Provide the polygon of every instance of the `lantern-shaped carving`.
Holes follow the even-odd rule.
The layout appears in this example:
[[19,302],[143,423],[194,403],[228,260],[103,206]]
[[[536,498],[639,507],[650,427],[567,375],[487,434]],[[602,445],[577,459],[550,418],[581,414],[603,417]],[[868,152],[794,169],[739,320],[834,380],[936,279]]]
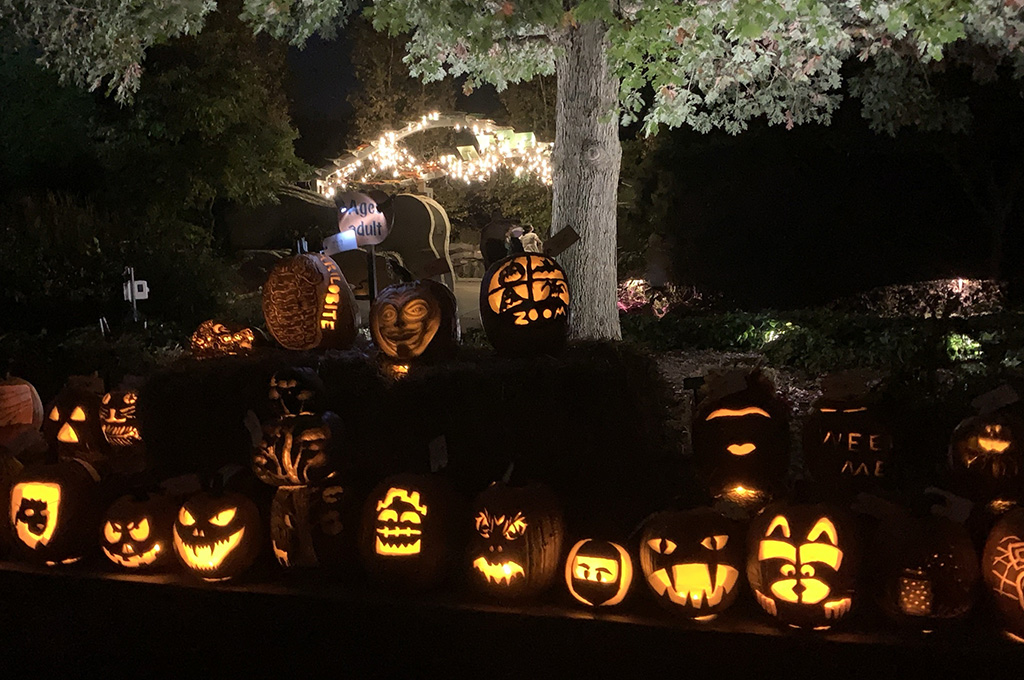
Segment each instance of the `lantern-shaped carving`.
[[376,487],[367,499],[363,512],[360,536],[360,554],[364,569],[375,580],[390,587],[405,590],[421,590],[434,586],[443,579],[451,556],[456,553],[454,520],[456,499],[444,480],[432,475],[405,474],[388,478]]
[[577,601],[589,606],[613,606],[621,603],[628,593],[633,579],[633,564],[629,553],[617,543],[594,539],[583,539],[573,545],[566,560],[565,571],[565,579],[569,592]]
[[482,323],[489,340],[499,353],[509,355],[528,355],[557,354],[563,349],[566,339],[570,300],[570,294],[565,273],[554,259],[538,254],[527,253],[510,256],[496,263],[488,270],[481,281],[480,310]]
[[294,350],[320,349],[340,349],[349,347],[355,338],[358,325],[358,314],[354,297],[339,267],[329,256],[313,253],[306,253],[283,259],[272,270],[263,289],[263,311],[268,330],[283,347]]
[[291,367],[276,372],[271,378],[268,394],[274,414],[278,417],[305,415],[322,412],[324,408],[322,403],[325,391],[324,383],[312,368],[300,367]]
[[1020,638],[1024,638],[1024,509],[1018,508],[1006,513],[994,526],[986,541],[981,562],[982,575],[999,615],[1002,625],[1006,631]]
[[403,363],[418,359],[425,360],[445,359],[454,355],[460,336],[455,296],[446,286],[433,280],[425,279],[416,281],[391,285],[379,292],[371,307],[369,325],[374,342],[382,353],[392,361]]
[[831,491],[852,494],[881,486],[885,482],[891,461],[892,449],[892,438],[889,430],[868,404],[862,401],[821,400],[803,422],[803,443],[804,459],[815,480]]
[[189,572],[206,581],[222,581],[238,576],[252,564],[259,551],[262,533],[259,511],[251,500],[237,492],[201,492],[188,499],[179,509],[174,524],[174,547],[180,561]]
[[193,356],[199,359],[204,359],[225,356],[248,355],[266,338],[259,330],[242,326],[237,324],[227,324],[210,319],[201,323],[191,337],[190,346]]
[[656,514],[645,523],[642,531],[639,551],[641,568],[647,583],[662,605],[675,612],[699,620],[712,619],[733,604],[738,594],[744,554],[742,525],[707,508],[688,511],[668,511]]
[[166,496],[139,494],[124,496],[115,501],[106,511],[101,522],[101,548],[108,559],[119,567],[132,571],[154,570],[166,567],[173,563],[172,535],[175,507]]
[[708,480],[709,489],[714,496],[736,496],[740,501],[746,497],[761,498],[782,481],[788,469],[789,437],[788,406],[775,396],[773,386],[758,372],[739,379],[739,389],[722,395],[710,395],[703,400],[693,417],[692,437],[695,460]]
[[958,492],[976,501],[983,502],[999,499],[1009,500],[1019,496],[1024,478],[1024,423],[1007,413],[995,412],[966,419],[954,429],[949,448],[949,464]]
[[28,560],[50,565],[75,562],[96,544],[95,528],[99,513],[96,504],[98,474],[85,462],[78,459],[26,468],[15,478],[9,498],[9,520],[19,553]]
[[287,417],[272,421],[263,427],[263,439],[253,457],[253,470],[262,482],[275,486],[304,485],[323,481],[336,471],[338,444],[340,440],[341,420],[335,413],[328,412],[321,415],[304,415]]
[[877,587],[875,595],[883,611],[899,623],[931,630],[944,623],[963,617],[973,606],[980,575],[977,556],[968,532],[963,526],[945,518],[930,516],[917,518],[908,515],[888,519],[878,530],[872,555],[874,563],[871,567],[872,581]]
[[82,459],[94,465],[104,460],[106,443],[101,426],[100,413],[101,399],[100,395],[87,389],[76,387],[65,387],[47,408],[43,428],[43,435],[49,446],[57,451],[59,457],[63,459]]
[[473,530],[469,551],[470,573],[474,585],[490,595],[508,598],[533,596],[548,588],[558,576],[564,527],[561,509],[552,491],[545,486],[537,484],[524,487],[514,487],[496,482],[478,496],[472,508]]
[[853,604],[858,555],[853,545],[854,536],[847,523],[837,512],[823,505],[792,505],[780,503],[768,507],[751,523],[748,534],[747,576],[756,599],[763,609],[782,623],[797,627],[820,629],[829,628],[848,613]]
[[43,423],[43,406],[37,391],[31,383],[18,378],[9,377],[0,381],[0,446],[4,445],[26,429],[39,430]]

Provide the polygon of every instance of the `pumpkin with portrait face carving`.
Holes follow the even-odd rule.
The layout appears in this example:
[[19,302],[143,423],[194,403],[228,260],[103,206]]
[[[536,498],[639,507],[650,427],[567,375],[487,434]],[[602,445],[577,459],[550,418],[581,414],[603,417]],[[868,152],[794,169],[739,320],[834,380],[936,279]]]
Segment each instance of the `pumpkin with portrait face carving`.
[[647,584],[663,606],[679,614],[699,620],[710,620],[734,604],[740,589],[741,575],[744,566],[744,539],[741,524],[707,508],[686,511],[667,511],[656,514],[646,521],[641,533],[639,550],[641,569]]
[[271,271],[263,289],[262,305],[267,328],[273,337],[285,348],[295,350],[322,349],[343,349],[349,347],[355,339],[358,325],[358,312],[353,294],[338,265],[328,256],[316,253],[304,253],[281,260]]
[[620,604],[629,592],[633,577],[633,565],[631,557],[624,547],[616,543],[597,539],[583,539],[576,542],[570,550],[565,565],[565,581],[570,594],[579,602],[585,605],[595,607],[605,607]]
[[564,530],[563,514],[556,497],[548,487],[538,484],[519,487],[495,482],[477,497],[471,510],[472,530],[468,554],[470,578],[476,588],[491,596],[501,598],[533,597],[548,588],[558,576]]
[[65,387],[47,408],[42,430],[44,438],[52,450],[55,450],[61,459],[81,459],[93,465],[102,464],[106,457],[106,441],[103,434],[100,417],[101,395],[88,389],[76,387]]
[[455,296],[446,286],[433,280],[426,279],[411,282],[394,284],[383,289],[371,305],[369,326],[374,342],[380,351],[393,362],[406,363],[416,360],[426,361],[449,358],[454,355],[460,337],[460,333]]
[[556,355],[562,351],[567,337],[570,293],[565,273],[555,260],[540,254],[523,253],[513,255],[496,263],[487,271],[482,280],[479,306],[482,324],[489,340],[499,354],[514,356]]
[[130,571],[146,571],[162,569],[175,563],[172,547],[173,540],[172,531],[176,507],[167,497],[156,494],[139,493],[126,495],[116,500],[106,511],[101,521],[100,544],[104,554],[114,565]]
[[1024,479],[1024,424],[1014,416],[1004,412],[994,412],[969,418],[961,422],[953,432],[948,451],[948,461],[957,492],[975,501],[985,502],[997,499],[1009,500],[1019,497]]
[[204,359],[227,356],[241,356],[248,355],[264,341],[265,337],[261,331],[236,324],[230,324],[216,321],[211,319],[203,322],[199,325],[190,338],[190,348],[193,356],[199,359]]
[[275,486],[293,486],[322,482],[337,471],[338,451],[342,426],[340,418],[334,413],[329,413],[291,416],[272,421],[263,427],[263,438],[253,457],[253,470],[262,482]]
[[864,401],[821,399],[803,422],[803,444],[804,460],[815,481],[830,491],[850,495],[878,488],[886,483],[892,459],[892,437],[889,429],[876,414],[874,408]]
[[859,554],[855,546],[855,536],[848,520],[838,511],[823,504],[799,504],[777,503],[767,507],[753,520],[748,530],[747,551],[747,577],[757,601],[765,611],[781,623],[795,627],[821,629],[829,628],[845,616],[853,605]]
[[253,501],[240,493],[226,491],[221,493],[201,492],[191,497],[179,508],[173,526],[173,544],[179,560],[188,572],[206,581],[224,581],[242,574],[255,560],[261,547],[262,531],[259,511]]
[[1024,509],[1018,508],[1005,513],[993,527],[986,541],[981,561],[982,575],[1003,629],[1020,639],[1024,637]]

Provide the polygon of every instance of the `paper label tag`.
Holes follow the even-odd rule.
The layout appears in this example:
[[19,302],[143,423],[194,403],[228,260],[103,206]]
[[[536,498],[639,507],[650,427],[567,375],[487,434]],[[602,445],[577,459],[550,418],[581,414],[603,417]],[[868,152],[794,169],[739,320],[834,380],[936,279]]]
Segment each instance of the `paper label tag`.
[[975,398],[971,403],[978,413],[984,415],[1019,401],[1019,396],[1015,390],[1007,384],[1003,384],[998,387]]
[[430,470],[435,473],[445,469],[448,464],[448,455],[445,435],[441,435],[430,441],[428,445],[430,461]]

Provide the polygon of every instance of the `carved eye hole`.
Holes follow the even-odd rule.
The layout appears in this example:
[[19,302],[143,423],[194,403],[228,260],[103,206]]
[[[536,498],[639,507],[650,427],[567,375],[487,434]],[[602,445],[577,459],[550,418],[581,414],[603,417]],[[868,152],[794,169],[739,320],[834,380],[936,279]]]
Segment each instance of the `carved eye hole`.
[[58,421],[60,418],[58,407],[54,406],[51,411],[48,417],[52,421]]
[[712,550],[721,550],[728,542],[728,535],[715,535],[713,536],[709,536],[703,539],[701,545],[707,549]]
[[126,392],[123,398],[124,404],[129,405],[134,404],[137,400],[137,394],[134,392]]
[[796,574],[796,569],[794,565],[790,564],[785,564],[780,567],[780,572],[781,576],[790,577]]
[[398,314],[396,309],[393,305],[385,305],[381,312],[381,321],[388,324],[392,324],[396,321]]
[[230,523],[235,518],[236,512],[236,508],[229,508],[219,513],[210,519],[211,523],[217,526],[223,527]]
[[506,526],[503,532],[505,539],[509,541],[512,541],[517,539],[525,533],[527,526],[527,524],[524,519],[520,514],[517,514],[515,518]]
[[389,509],[385,509],[379,513],[378,520],[385,523],[389,522],[393,522],[393,523],[398,521],[398,515],[396,511]]
[[69,420],[81,422],[86,420],[86,415],[84,411],[81,406],[76,406],[72,412]]
[[[475,526],[481,537],[486,539],[490,538],[492,525],[492,519],[486,509],[479,513],[475,519]],[[500,517],[496,523],[500,523],[504,521],[504,517]]]
[[150,526],[147,518],[143,518],[140,522],[134,525],[129,525],[129,533],[132,539],[139,541],[144,541],[149,537],[150,531]]
[[419,524],[421,523],[421,519],[419,514],[413,511],[406,511],[400,514],[399,521],[401,523],[410,523]]
[[110,393],[106,393],[103,397],[102,402],[105,405],[110,403],[111,397]]
[[195,524],[195,519],[189,512],[186,508],[182,507],[179,512],[179,521],[182,525],[187,526],[191,526]]
[[426,316],[427,316],[429,309],[425,301],[421,300],[413,300],[406,305],[403,309],[403,315],[407,318],[414,321],[420,320]]
[[120,524],[107,521],[104,525],[104,538],[109,543],[116,543],[121,540],[123,528]]
[[648,540],[648,546],[657,553],[667,555],[671,554],[676,550],[677,546],[673,541],[666,539],[661,539],[656,538]]

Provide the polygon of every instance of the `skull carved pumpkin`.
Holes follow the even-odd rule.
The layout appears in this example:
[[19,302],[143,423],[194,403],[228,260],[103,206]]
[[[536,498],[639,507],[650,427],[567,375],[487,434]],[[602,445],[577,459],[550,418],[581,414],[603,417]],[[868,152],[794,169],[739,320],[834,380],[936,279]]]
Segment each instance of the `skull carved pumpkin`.
[[276,486],[302,485],[324,481],[336,471],[337,448],[340,440],[341,420],[335,413],[328,412],[321,415],[302,415],[282,418],[271,422],[263,427],[263,439],[253,457],[253,469],[259,479],[264,483]]
[[255,329],[233,324],[226,324],[211,319],[201,323],[190,338],[190,346],[193,356],[200,360],[215,357],[245,355],[250,354],[265,338],[261,331]]
[[986,541],[981,562],[982,574],[1004,629],[1018,638],[1024,638],[1024,509],[1018,508],[1006,513],[994,526]]
[[983,502],[999,499],[1012,499],[1020,495],[1024,476],[1024,425],[1016,418],[1007,413],[996,412],[966,419],[954,429],[949,448],[949,464],[958,491],[973,500]]
[[343,349],[349,347],[355,339],[358,322],[358,312],[353,294],[338,265],[328,256],[316,253],[306,253],[283,259],[273,268],[263,289],[262,305],[267,327],[273,337],[285,348],[294,350],[323,349]]
[[75,387],[65,387],[46,410],[46,416],[43,426],[43,435],[48,444],[57,451],[59,457],[63,459],[82,459],[94,466],[105,461],[105,450],[106,443],[102,430],[100,416],[101,399],[99,394],[87,389]]
[[756,599],[763,609],[782,623],[797,627],[824,629],[830,627],[849,612],[853,602],[857,563],[857,553],[853,546],[854,535],[841,515],[823,505],[804,505],[779,503],[768,507],[751,524],[748,535],[747,576]]
[[709,509],[697,509],[689,511],[668,511],[656,514],[646,522],[641,533],[640,550],[640,563],[646,582],[661,604],[673,611],[698,620],[712,619],[733,604],[739,592],[740,575],[743,568],[743,538],[740,524]]
[[892,456],[892,437],[888,429],[865,402],[824,400],[817,402],[815,410],[803,420],[803,448],[805,462],[816,481],[831,491],[850,495],[876,488],[886,481]]
[[454,294],[444,284],[428,279],[394,284],[382,290],[371,305],[369,327],[375,343],[379,350],[392,361],[403,363],[418,359],[432,360],[449,358],[454,354],[460,338],[460,331]]
[[633,565],[629,553],[621,546],[616,543],[594,539],[584,539],[575,543],[568,553],[565,569],[565,579],[570,594],[578,601],[589,606],[613,606],[621,603],[628,593],[633,577]]
[[498,353],[516,356],[526,356],[558,353],[563,349],[566,339],[570,300],[570,294],[565,273],[555,260],[539,254],[526,253],[513,255],[494,264],[486,273],[481,282],[480,305],[481,320],[487,336]]
[[238,576],[253,563],[260,549],[262,532],[259,511],[251,500],[238,492],[201,492],[188,499],[179,509],[174,523],[173,540],[176,554],[187,571],[206,581],[222,581]]
[[108,559],[119,567],[134,571],[159,569],[173,562],[172,540],[172,528],[175,509],[170,500],[162,496],[141,494],[123,496],[114,502],[107,510],[102,520],[101,537],[101,548]]
[[470,573],[474,585],[490,595],[502,598],[531,597],[547,589],[558,575],[564,529],[561,509],[552,491],[545,486],[538,484],[517,488],[503,483],[494,483],[478,496],[472,508],[473,530],[469,551]]

